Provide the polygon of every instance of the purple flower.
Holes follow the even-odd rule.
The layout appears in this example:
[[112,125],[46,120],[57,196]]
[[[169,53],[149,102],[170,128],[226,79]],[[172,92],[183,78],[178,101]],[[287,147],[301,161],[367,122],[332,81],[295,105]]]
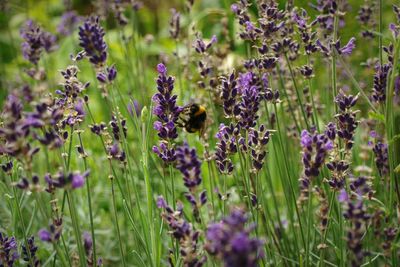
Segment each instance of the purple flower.
[[14,264],[19,258],[18,250],[18,246],[15,237],[9,237],[4,234],[4,233],[0,232],[0,266],[8,266],[12,267]]
[[250,127],[254,127],[258,118],[257,112],[258,112],[260,100],[259,93],[259,91],[256,86],[251,86],[244,89],[241,102],[239,105],[240,111],[240,115],[239,125],[243,128],[248,130]]
[[[164,65],[160,63],[157,67],[158,75],[157,83],[157,87],[158,93],[154,94],[152,98],[154,103],[153,114],[157,116],[158,120],[154,124],[154,128],[158,131],[158,135],[162,141],[158,147],[153,148],[153,151],[159,155],[162,159],[166,159],[163,155],[167,155],[175,152],[169,147],[169,143],[178,137],[176,125],[180,113],[182,109],[176,104],[177,96],[173,94],[174,83],[174,79],[171,75],[167,77],[167,69]],[[175,156],[171,157],[167,156],[169,162],[169,160],[173,160]]]
[[388,154],[388,148],[387,144],[381,142],[377,142],[373,148],[373,151],[375,155],[375,163],[379,173],[382,176],[388,175],[389,171]]
[[374,84],[372,92],[372,99],[374,102],[381,103],[385,103],[386,97],[386,91],[388,75],[392,67],[391,64],[387,64],[381,65],[378,64],[375,68],[374,80]]
[[105,70],[105,72],[98,72],[96,76],[97,80],[101,82],[102,83],[110,83],[114,81],[117,75],[117,71],[115,67],[115,65],[110,66],[112,67],[107,67]]
[[351,54],[355,47],[355,42],[356,40],[353,36],[346,45],[341,48],[338,49],[339,54],[342,54],[346,56],[352,55]]
[[313,178],[317,177],[320,173],[320,169],[321,169],[329,152],[333,147],[332,141],[324,134],[318,134],[314,126],[310,131],[303,130],[301,134],[301,138],[300,142],[303,150],[302,155],[302,161],[304,168],[303,174],[299,180],[301,193],[299,198],[297,202],[301,204],[308,199],[310,187]]
[[218,139],[215,156],[216,156],[216,162],[218,169],[220,173],[228,174],[232,173],[234,167],[232,162],[229,156],[237,152],[237,148],[238,136],[240,131],[239,127],[232,124],[228,126],[221,124],[219,127],[218,133],[216,134],[216,138]]
[[72,180],[71,185],[73,189],[75,189],[79,188],[83,186],[85,182],[85,176],[79,173],[74,173],[72,177]]
[[162,196],[158,196],[157,203],[159,208],[163,209],[162,216],[163,220],[168,226],[170,230],[169,233],[179,242],[180,248],[180,254],[183,259],[183,266],[193,266],[200,267],[206,262],[206,257],[199,254],[198,247],[200,232],[195,230],[192,224],[185,220],[183,214],[183,207],[181,203],[178,203],[176,210],[172,210],[174,209],[168,205]]
[[342,91],[336,96],[335,101],[339,109],[339,114],[336,115],[337,123],[337,133],[338,137],[344,140],[345,148],[346,150],[350,150],[353,146],[353,139],[356,129],[358,125],[358,121],[356,119],[356,112],[352,111],[352,107],[354,107],[358,99],[358,95],[355,96],[351,95],[345,95]]
[[60,35],[65,36],[67,36],[71,35],[78,26],[78,24],[82,21],[82,17],[81,17],[74,11],[67,11],[62,15],[61,20],[57,27],[57,31]]
[[85,251],[87,255],[90,255],[92,248],[93,244],[92,239],[92,237],[90,233],[85,231],[82,236],[83,238]]
[[202,54],[209,50],[212,46],[213,44],[217,42],[217,39],[215,35],[213,35],[209,43],[207,44],[205,43],[203,39],[198,36],[194,44],[195,51],[200,54]]
[[172,8],[171,11],[171,18],[169,23],[170,27],[170,31],[169,29],[170,34],[173,39],[178,39],[180,31],[180,13],[175,10],[177,9]]
[[267,154],[265,146],[268,144],[270,137],[270,132],[266,129],[264,125],[260,125],[259,129],[250,128],[249,134],[248,137],[248,144],[250,151],[250,155],[252,160],[253,170],[255,172],[257,172],[262,169],[263,164],[266,156]]
[[56,48],[56,37],[50,33],[42,30],[34,21],[28,20],[25,24],[25,26],[21,28],[20,33],[21,37],[25,40],[22,44],[22,52],[25,59],[29,60],[33,64],[37,65],[41,55],[43,48],[46,52],[50,52]]
[[[30,259],[32,259],[33,265],[32,267],[36,267],[40,266],[40,262],[36,255],[38,248],[35,244],[34,236],[32,236],[27,239],[28,246],[27,247],[24,243],[22,246],[22,256],[24,261],[28,263],[30,262]],[[30,266],[29,263],[28,266]],[[29,250],[29,254],[28,252]]]
[[176,168],[183,174],[184,178],[184,185],[190,190],[195,187],[196,187],[200,184],[202,180],[201,175],[201,163],[197,156],[195,148],[190,148],[186,141],[183,145],[176,148]]
[[392,33],[394,38],[397,38],[399,35],[399,27],[394,24],[395,23],[390,23],[389,25],[389,29]]
[[219,222],[208,224],[206,236],[207,241],[205,248],[210,254],[215,256],[222,261],[226,267],[254,267],[258,266],[257,261],[265,256],[262,250],[263,242],[259,239],[250,237],[250,233],[254,228],[254,226],[245,228],[245,224],[248,220],[246,215],[241,209],[234,209],[229,216],[224,218]]
[[100,25],[98,17],[91,17],[86,19],[83,25],[79,27],[79,39],[80,43],[79,44],[85,51],[86,55],[89,59],[91,63],[97,66],[103,66],[107,58],[107,46],[104,40],[105,33],[103,29]]
[[52,239],[51,234],[47,229],[41,229],[40,231],[39,229],[38,235],[41,240],[45,242],[51,242]]
[[338,201],[342,203],[344,203],[348,201],[349,199],[349,197],[345,189],[341,189],[341,190],[338,196]]
[[53,219],[53,223],[49,225],[49,229],[47,229],[43,228],[39,230],[38,235],[40,239],[44,242],[52,243],[58,241],[61,235],[62,231],[62,219],[60,218],[56,218],[58,219]]
[[55,175],[54,178],[49,174],[45,175],[45,179],[48,185],[47,191],[49,192],[53,191],[53,188],[77,189],[83,186],[85,182],[85,180],[89,175],[90,171],[87,171],[82,174],[78,172],[74,172],[66,173],[60,172]]
[[222,89],[221,98],[223,102],[223,107],[225,116],[229,118],[234,117],[240,113],[240,109],[239,109],[237,104],[239,93],[237,83],[234,72],[232,72],[232,74],[228,77],[223,77],[222,80]]
[[167,206],[167,204],[165,200],[162,196],[158,196],[157,199],[156,203],[158,208],[163,208],[164,210]]
[[319,175],[319,170],[322,166],[327,155],[327,152],[333,148],[332,143],[325,134],[318,134],[315,129],[311,129],[311,133],[306,130],[303,130],[301,136],[301,145],[303,149],[303,158],[302,160],[305,168],[304,171],[305,175],[309,177],[315,177]]
[[[346,235],[348,248],[352,253],[353,256],[351,260],[352,266],[361,266],[364,257],[367,253],[363,250],[362,241],[366,231],[367,225],[369,224],[370,216],[367,212],[364,204],[362,198],[357,198],[355,201],[348,196],[346,197],[342,197],[344,208],[344,212],[343,216],[347,219],[349,227],[348,226]],[[344,192],[341,192],[341,196],[345,194]]]

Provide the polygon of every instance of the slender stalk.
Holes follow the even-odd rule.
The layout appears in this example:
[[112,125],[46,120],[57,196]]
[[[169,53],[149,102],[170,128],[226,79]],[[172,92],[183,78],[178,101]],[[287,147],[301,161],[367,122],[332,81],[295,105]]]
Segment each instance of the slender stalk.
[[[75,203],[69,190],[66,190],[65,193],[67,200],[68,206],[70,211],[71,219],[77,244],[79,255],[79,259],[81,266],[86,266],[85,256],[85,252],[82,245],[83,245],[81,238],[80,229],[78,221],[78,217],[76,211]],[[70,129],[69,141],[68,156],[66,167],[66,172],[69,172],[71,159],[72,149],[73,137],[73,133],[74,131],[72,126]]]
[[[90,182],[90,178],[87,178],[85,182],[87,191],[88,199],[89,214],[91,229],[91,233],[93,245],[93,261],[96,265],[97,261],[96,246],[96,242],[94,230],[93,215],[91,199]],[[83,159],[85,171],[89,170],[88,169],[87,161],[86,159],[86,155],[83,155]],[[79,142],[81,147],[83,151],[84,150],[82,140],[81,135],[82,134],[78,133]]]
[[126,266],[124,252],[121,238],[117,212],[115,197],[114,183],[114,179],[117,179],[117,177],[116,177],[111,178],[112,199],[112,200],[114,212],[115,225],[117,232],[118,239],[121,256],[122,260],[122,264],[124,267]]
[[[29,249],[28,237],[27,236],[25,222],[22,215],[21,207],[19,201],[20,201],[18,197],[17,191],[15,186],[12,186],[15,202],[16,203],[18,216],[20,220],[22,231],[26,248],[28,249],[26,249],[28,256],[29,260],[29,264],[32,266],[34,266],[32,256]],[[10,173],[10,178],[12,182],[12,176]]]
[[285,54],[285,59],[289,69],[293,84],[294,87],[296,92],[297,98],[304,121],[308,130],[310,129],[309,123],[305,112],[304,107],[300,93],[300,91],[296,81],[292,67],[289,59],[286,53]]
[[79,258],[80,264],[81,266],[85,266],[87,265],[85,253],[83,246],[78,220],[76,209],[75,202],[70,191],[66,189],[66,196],[69,209],[70,210],[71,220],[73,227],[79,254]]
[[[398,151],[396,152],[394,148],[395,143],[394,136],[395,131],[394,124],[393,103],[394,87],[394,83],[397,73],[396,69],[398,65],[398,61],[400,46],[400,41],[396,40],[395,47],[393,65],[391,72],[390,77],[389,87],[387,91],[386,104],[385,119],[385,123],[388,146],[388,159],[389,163],[390,185],[390,193],[389,208],[392,215],[394,214],[396,209],[393,207],[394,201],[394,193],[396,192],[398,200],[398,203],[400,203],[400,195],[399,174],[394,171],[396,162],[398,157]],[[395,187],[395,189],[392,188]]]
[[382,0],[379,0],[379,17],[378,32],[379,30],[378,38],[378,42],[379,60],[381,67],[383,63],[383,57],[382,40],[382,29],[383,25],[382,6],[383,5]]
[[142,128],[142,163],[145,182],[146,191],[147,199],[147,209],[149,221],[152,251],[152,262],[153,266],[158,266],[158,263],[155,261],[160,257],[155,257],[157,253],[156,236],[157,235],[155,229],[153,214],[153,194],[150,179],[149,169],[148,162],[148,145],[146,135],[146,123],[147,122],[143,121]]
[[[335,50],[335,48],[332,48],[331,63],[331,69],[332,89],[332,95],[333,93],[332,101],[334,104],[335,99],[337,95],[337,81],[336,62],[337,58]],[[332,38],[333,38],[332,42],[334,43],[337,41],[338,27],[338,16],[335,12],[334,17],[334,25],[333,34]],[[337,114],[337,105],[334,105],[334,114]]]

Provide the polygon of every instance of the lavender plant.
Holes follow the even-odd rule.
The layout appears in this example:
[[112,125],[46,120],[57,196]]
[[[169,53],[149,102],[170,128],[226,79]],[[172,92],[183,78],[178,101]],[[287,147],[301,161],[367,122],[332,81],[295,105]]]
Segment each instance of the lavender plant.
[[389,1],[356,0],[268,1],[156,1],[105,0],[90,2],[88,1],[6,1],[0,4],[0,107],[0,266],[341,266],[399,266],[400,141],[400,82],[399,67],[400,45],[400,8]]

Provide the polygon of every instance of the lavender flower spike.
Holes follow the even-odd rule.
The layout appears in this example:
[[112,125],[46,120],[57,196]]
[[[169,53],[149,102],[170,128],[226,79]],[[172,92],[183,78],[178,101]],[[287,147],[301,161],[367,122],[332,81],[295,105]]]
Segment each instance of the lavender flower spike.
[[202,180],[201,175],[201,163],[197,156],[195,148],[191,149],[187,143],[183,143],[185,144],[176,149],[176,153],[177,163],[176,168],[183,174],[184,178],[184,184],[190,190],[200,184]]
[[107,46],[104,40],[104,36],[105,34],[104,30],[100,25],[98,17],[91,17],[86,19],[83,25],[79,27],[79,41],[80,41],[79,45],[84,49],[87,56],[88,56],[91,63],[97,66],[103,66],[107,58]]
[[160,145],[153,147],[153,151],[166,162],[174,161],[175,153],[172,148],[169,148],[169,143],[178,137],[176,126],[181,109],[182,108],[176,105],[177,95],[173,95],[174,79],[172,76],[167,76],[167,68],[161,63],[156,67],[159,74],[157,80],[157,87],[158,93],[153,95],[152,100],[155,104],[153,111],[153,114],[157,116],[158,120],[154,123],[154,127],[158,132],[158,136],[162,139]]
[[346,45],[341,48],[338,49],[339,54],[341,54],[347,56],[351,55],[352,52],[355,48],[355,42],[356,40],[353,36]]
[[0,231],[0,266],[8,266],[12,267],[16,261],[19,257],[18,250],[17,241],[16,243],[15,237],[8,237]]
[[257,261],[265,256],[262,250],[263,242],[259,239],[250,237],[250,233],[254,228],[254,226],[246,228],[244,224],[248,221],[246,214],[241,209],[234,209],[229,216],[224,218],[221,222],[213,223],[208,226],[206,236],[207,242],[205,247],[208,252],[223,261],[225,267],[254,267],[258,266]]

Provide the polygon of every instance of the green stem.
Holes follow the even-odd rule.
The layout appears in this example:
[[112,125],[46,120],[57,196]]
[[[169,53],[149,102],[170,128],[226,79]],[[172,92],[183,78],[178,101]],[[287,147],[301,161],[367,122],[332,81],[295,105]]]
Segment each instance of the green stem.
[[[91,200],[90,184],[90,180],[88,177],[86,180],[86,186],[88,198],[89,215],[91,228],[91,232],[93,245],[93,260],[94,264],[97,264],[96,243],[95,238],[94,228],[93,217],[92,205]],[[86,157],[86,155],[83,155],[83,159],[85,171],[89,170],[88,169]],[[84,152],[84,150],[80,132],[78,135],[80,146]]]
[[[29,249],[29,245],[27,236],[25,223],[23,218],[18,196],[17,191],[15,186],[12,186],[13,190],[14,197],[17,208],[17,210],[21,225],[24,238],[25,245],[27,249],[26,251],[27,251],[28,256],[30,265],[34,267],[33,262],[32,256]],[[12,176],[10,173],[10,178],[12,182]]]
[[299,104],[301,112],[307,128],[309,130],[310,128],[308,120],[305,112],[300,93],[294,74],[290,61],[286,53],[285,54],[285,59],[289,69],[293,84],[294,87],[296,92],[297,98],[297,100]]
[[117,232],[119,245],[122,261],[123,266],[126,266],[125,259],[124,255],[122,242],[120,232],[118,220],[117,210],[116,205],[115,196],[114,183],[114,179],[116,179],[116,176],[115,178],[111,178],[112,197],[112,198],[114,213],[115,225]]
[[70,191],[66,190],[66,196],[69,209],[70,210],[71,220],[73,226],[74,232],[76,239],[79,255],[79,259],[81,267],[82,266],[86,266],[86,256],[84,249],[82,245],[82,241],[80,231],[76,209],[75,202]]

